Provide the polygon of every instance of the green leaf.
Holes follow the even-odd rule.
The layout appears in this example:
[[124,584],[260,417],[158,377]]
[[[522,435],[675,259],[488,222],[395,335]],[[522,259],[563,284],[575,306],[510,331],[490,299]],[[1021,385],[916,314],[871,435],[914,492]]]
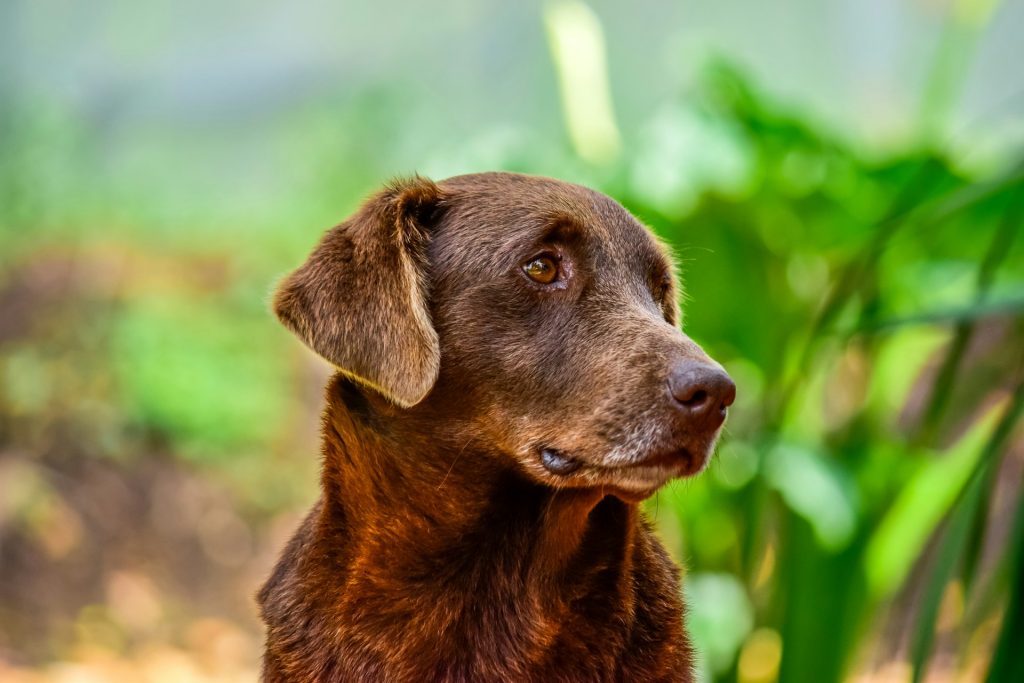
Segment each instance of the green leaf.
[[1005,406],[1005,402],[991,408],[946,454],[937,454],[912,477],[880,523],[869,542],[865,555],[865,570],[870,593],[877,598],[884,598],[890,595],[899,587],[923,549],[927,540],[952,506],[963,489],[981,456],[983,446],[991,437],[999,415]]
[[942,598],[958,560],[963,554],[984,487],[983,477],[971,478],[963,498],[954,510],[940,547],[918,614],[912,644],[912,664],[914,673],[913,682],[918,683],[925,678],[927,660],[933,645],[935,624]]
[[857,500],[849,476],[835,464],[806,448],[791,444],[779,444],[768,455],[766,465],[766,479],[772,487],[778,490],[786,504],[810,524],[820,545],[829,550],[840,550],[848,544],[857,527]]
[[[1009,540],[1009,549],[1007,553],[1008,575],[1010,579],[1010,594],[1001,629],[986,681],[988,683],[1017,683],[1024,680],[1024,659],[1021,655],[1021,645],[1024,641],[1024,581],[1020,580],[1024,572],[1024,495],[1019,495],[1012,534]],[[1018,485],[1018,492],[1023,488]]]

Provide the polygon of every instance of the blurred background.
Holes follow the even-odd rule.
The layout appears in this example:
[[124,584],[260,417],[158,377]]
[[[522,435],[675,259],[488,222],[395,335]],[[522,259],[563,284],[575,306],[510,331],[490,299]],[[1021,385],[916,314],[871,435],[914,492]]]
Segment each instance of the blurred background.
[[598,0],[330,3],[8,0],[0,7],[0,681],[251,681],[257,677],[262,637],[252,598],[284,542],[318,494],[318,416],[327,368],[271,319],[266,300],[275,279],[301,262],[321,234],[393,175],[417,172],[434,178],[498,168],[591,184],[618,199],[674,246],[686,282],[685,329],[729,369],[740,390],[717,460],[698,480],[673,483],[648,503],[666,547],[687,567],[686,589],[702,681],[756,682],[1024,681],[1024,431],[1019,422],[1024,395],[1024,0],[714,0]]

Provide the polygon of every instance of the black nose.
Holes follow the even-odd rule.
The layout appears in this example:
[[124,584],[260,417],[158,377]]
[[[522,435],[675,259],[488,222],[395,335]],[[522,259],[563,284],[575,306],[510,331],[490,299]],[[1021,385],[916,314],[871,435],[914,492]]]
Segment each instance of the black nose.
[[710,429],[717,429],[725,419],[726,409],[734,402],[736,394],[735,384],[724,370],[717,366],[697,361],[684,361],[677,364],[669,374],[668,383],[670,392],[679,409],[687,413]]

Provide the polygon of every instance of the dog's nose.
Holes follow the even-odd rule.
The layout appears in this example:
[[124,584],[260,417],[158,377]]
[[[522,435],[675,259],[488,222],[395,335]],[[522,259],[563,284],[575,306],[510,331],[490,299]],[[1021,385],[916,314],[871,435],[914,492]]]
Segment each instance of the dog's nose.
[[735,384],[724,370],[717,366],[697,361],[684,361],[677,364],[669,374],[668,383],[670,392],[678,408],[702,423],[709,429],[717,429],[724,421],[727,408],[734,402],[736,394]]

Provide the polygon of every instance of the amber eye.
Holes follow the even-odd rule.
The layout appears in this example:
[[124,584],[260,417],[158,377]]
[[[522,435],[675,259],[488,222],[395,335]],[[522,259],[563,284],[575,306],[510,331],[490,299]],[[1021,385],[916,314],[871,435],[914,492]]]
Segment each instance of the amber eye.
[[550,284],[556,280],[558,275],[558,264],[554,258],[547,256],[540,256],[530,261],[523,266],[524,273],[532,280],[541,284]]

